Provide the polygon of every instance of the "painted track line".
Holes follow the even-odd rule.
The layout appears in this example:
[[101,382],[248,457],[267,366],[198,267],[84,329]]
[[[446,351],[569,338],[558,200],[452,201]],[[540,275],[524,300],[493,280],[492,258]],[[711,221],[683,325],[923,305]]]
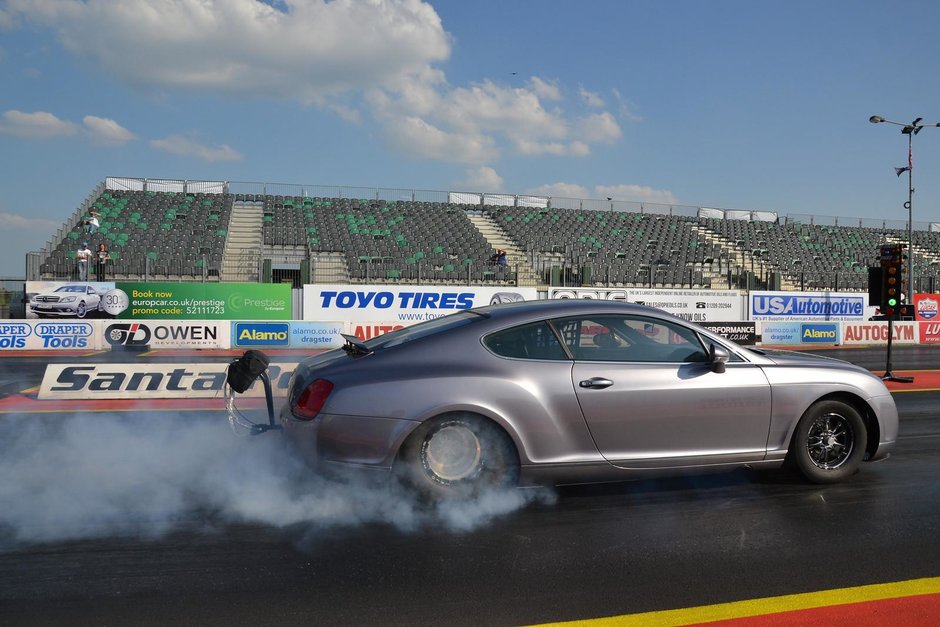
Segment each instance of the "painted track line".
[[557,623],[548,623],[543,626],[552,625],[595,627],[662,627],[700,624],[746,626],[829,624],[871,625],[902,624],[907,627],[934,626],[940,624],[940,576],[892,583],[878,584],[780,596],[703,606]]

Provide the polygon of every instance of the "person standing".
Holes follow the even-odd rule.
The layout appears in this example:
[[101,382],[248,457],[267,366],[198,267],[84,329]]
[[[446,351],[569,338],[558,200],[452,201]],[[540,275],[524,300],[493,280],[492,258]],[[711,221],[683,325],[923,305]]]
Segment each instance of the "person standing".
[[108,262],[111,261],[111,257],[108,251],[107,251],[104,243],[99,243],[98,249],[95,253],[96,269],[96,281],[101,282],[106,281],[106,271]]
[[76,260],[78,268],[79,281],[88,281],[88,264],[91,257],[92,251],[89,250],[88,246],[88,242],[83,242],[81,246],[76,253]]

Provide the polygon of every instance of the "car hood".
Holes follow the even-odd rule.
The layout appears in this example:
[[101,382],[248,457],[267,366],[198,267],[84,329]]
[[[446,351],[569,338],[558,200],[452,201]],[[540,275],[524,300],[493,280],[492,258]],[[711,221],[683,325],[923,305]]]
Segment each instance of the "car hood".
[[804,366],[823,367],[850,368],[866,372],[869,372],[861,367],[846,361],[830,357],[794,351],[767,349],[760,349],[756,352],[771,360],[775,364],[781,366]]

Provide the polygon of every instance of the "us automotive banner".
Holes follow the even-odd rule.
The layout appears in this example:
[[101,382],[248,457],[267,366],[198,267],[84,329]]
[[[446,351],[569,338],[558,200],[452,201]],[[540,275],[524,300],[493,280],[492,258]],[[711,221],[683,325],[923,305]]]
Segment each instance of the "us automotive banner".
[[804,320],[823,320],[864,321],[874,314],[874,308],[867,307],[868,293],[826,292],[785,292],[753,291],[750,296],[750,319],[755,320],[795,321]]
[[317,321],[336,320],[371,323],[379,321],[406,326],[471,308],[500,303],[537,299],[537,290],[533,288],[521,288],[513,286],[493,287],[459,286],[411,286],[319,285],[305,285],[303,289],[304,319]]

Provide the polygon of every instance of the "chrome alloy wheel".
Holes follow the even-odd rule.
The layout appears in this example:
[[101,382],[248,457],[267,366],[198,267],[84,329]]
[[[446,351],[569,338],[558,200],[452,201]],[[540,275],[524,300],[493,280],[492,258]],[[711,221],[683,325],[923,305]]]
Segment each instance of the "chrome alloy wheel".
[[466,425],[461,423],[450,423],[443,426],[431,434],[422,447],[422,464],[435,480],[444,483],[458,482],[478,475],[482,468],[482,446],[477,434]]
[[854,450],[855,436],[852,425],[846,417],[836,413],[829,413],[818,416],[809,429],[806,440],[807,451],[811,460],[815,466],[823,470],[830,470],[838,468],[848,460]]

